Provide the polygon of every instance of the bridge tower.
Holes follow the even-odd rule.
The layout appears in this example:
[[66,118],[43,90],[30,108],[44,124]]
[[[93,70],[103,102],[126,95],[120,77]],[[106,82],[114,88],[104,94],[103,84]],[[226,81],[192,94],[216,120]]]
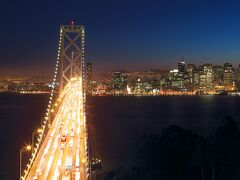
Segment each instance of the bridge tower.
[[84,78],[84,52],[85,34],[85,30],[84,26],[78,25],[74,25],[73,21],[70,25],[62,25],[60,28],[60,39],[59,52],[60,57],[59,58],[60,62],[58,72],[59,70],[59,92],[61,92],[65,86],[70,80],[73,77],[82,77],[83,80]]

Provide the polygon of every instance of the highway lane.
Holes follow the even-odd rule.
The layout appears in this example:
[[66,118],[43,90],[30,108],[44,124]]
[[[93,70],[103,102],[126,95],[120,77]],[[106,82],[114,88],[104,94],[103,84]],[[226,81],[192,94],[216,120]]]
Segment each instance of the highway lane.
[[73,180],[77,179],[86,180],[87,178],[87,154],[86,149],[87,145],[86,134],[86,122],[84,110],[83,94],[82,89],[82,83],[81,79],[74,79],[69,82],[68,88],[63,95],[62,102],[60,106],[58,111],[55,116],[54,120],[50,129],[46,137],[34,162],[28,175],[27,179],[61,179],[66,180],[73,179]]

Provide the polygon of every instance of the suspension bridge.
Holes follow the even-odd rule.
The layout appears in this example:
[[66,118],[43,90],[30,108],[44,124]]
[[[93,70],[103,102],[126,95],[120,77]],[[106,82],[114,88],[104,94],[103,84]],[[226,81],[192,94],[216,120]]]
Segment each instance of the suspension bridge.
[[[43,180],[48,179],[59,180],[90,180],[90,163],[88,143],[88,135],[86,122],[85,97],[84,52],[85,34],[85,30],[84,26],[76,25],[72,23],[69,25],[64,25],[60,27],[60,33],[58,50],[54,76],[52,84],[52,88],[46,113],[42,123],[41,127],[33,141],[36,139],[35,143],[33,142],[31,148],[27,146],[27,150],[31,150],[32,153],[26,168],[22,170],[20,161],[20,180]],[[26,149],[20,151],[20,157],[22,152]]]

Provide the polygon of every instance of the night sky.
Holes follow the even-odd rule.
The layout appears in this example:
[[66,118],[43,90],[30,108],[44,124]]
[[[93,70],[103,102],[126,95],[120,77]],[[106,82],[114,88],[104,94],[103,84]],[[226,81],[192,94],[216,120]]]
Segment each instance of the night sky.
[[114,69],[120,69],[138,70],[150,68],[163,68],[174,67],[179,59],[183,56],[191,63],[200,64],[208,62],[215,64],[221,64],[225,62],[229,62],[235,65],[240,63],[240,4],[236,1],[186,0],[135,0],[116,0],[106,1],[100,0],[72,1],[50,0],[46,1],[40,0],[23,1],[15,0],[2,0],[0,8],[0,17],[1,23],[0,34],[0,74],[29,74],[33,75],[45,74],[52,75],[57,53],[57,48],[59,36],[59,28],[61,24],[68,24],[72,19],[78,24],[86,25],[86,55],[94,64],[94,68],[97,73]]

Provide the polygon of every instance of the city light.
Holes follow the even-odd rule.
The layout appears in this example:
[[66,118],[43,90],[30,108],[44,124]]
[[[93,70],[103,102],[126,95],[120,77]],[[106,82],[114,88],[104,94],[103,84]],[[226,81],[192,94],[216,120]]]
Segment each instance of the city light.
[[26,145],[26,150],[28,151],[32,149],[32,146],[30,145]]
[[135,71],[121,72],[117,71],[112,73],[108,73],[108,74],[100,83],[96,83],[91,77],[92,68],[92,64],[86,67],[87,81],[87,91],[88,95],[109,96],[118,95],[127,96],[158,96],[181,95],[213,95],[222,94],[237,95],[240,90],[240,65],[235,69],[230,63],[224,63],[222,66],[218,65],[213,65],[208,63],[198,66],[191,64],[187,64],[186,61],[179,61],[176,68],[168,70],[160,70],[156,69],[140,71]]

